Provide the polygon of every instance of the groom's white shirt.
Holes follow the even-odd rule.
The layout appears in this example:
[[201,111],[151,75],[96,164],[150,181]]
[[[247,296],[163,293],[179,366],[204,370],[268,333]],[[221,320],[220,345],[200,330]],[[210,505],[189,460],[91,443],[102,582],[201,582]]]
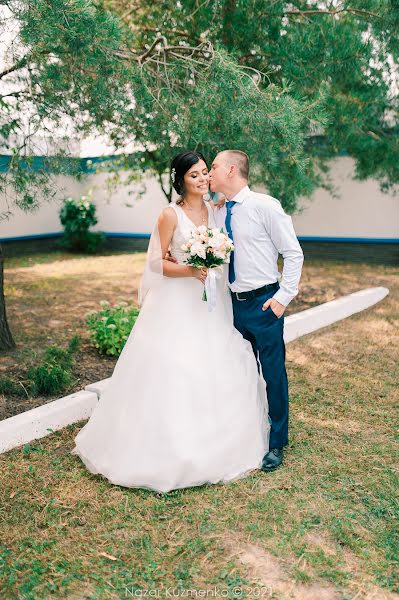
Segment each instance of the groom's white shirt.
[[[264,285],[280,281],[280,288],[273,297],[280,303],[285,306],[297,295],[303,260],[303,253],[296,236],[293,226],[291,217],[285,213],[279,201],[271,196],[251,191],[247,185],[231,200],[236,202],[232,209],[231,225],[235,244],[234,264],[236,279],[230,287],[233,292],[242,292],[259,288]],[[217,226],[225,228],[226,206],[216,209],[214,213]],[[284,262],[282,274],[278,271],[277,261],[279,253],[283,256]]]

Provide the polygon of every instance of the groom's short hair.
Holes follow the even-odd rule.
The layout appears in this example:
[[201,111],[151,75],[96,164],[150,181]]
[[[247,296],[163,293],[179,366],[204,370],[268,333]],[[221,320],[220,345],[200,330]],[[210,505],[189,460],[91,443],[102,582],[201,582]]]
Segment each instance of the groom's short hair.
[[225,150],[220,153],[224,155],[226,159],[237,167],[240,176],[248,181],[249,175],[249,157],[245,152],[237,150]]

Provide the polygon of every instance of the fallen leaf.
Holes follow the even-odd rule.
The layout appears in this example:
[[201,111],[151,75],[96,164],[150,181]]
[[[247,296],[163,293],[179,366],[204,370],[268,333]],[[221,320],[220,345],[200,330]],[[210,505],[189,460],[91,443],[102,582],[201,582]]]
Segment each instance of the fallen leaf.
[[98,555],[109,559],[110,560],[114,561],[118,560],[117,558],[111,555],[104,552],[100,552]]

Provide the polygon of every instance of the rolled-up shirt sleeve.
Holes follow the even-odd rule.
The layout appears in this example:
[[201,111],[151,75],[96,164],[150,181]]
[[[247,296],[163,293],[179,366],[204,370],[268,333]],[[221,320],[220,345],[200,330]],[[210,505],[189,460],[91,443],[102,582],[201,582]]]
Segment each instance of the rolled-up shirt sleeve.
[[265,213],[265,227],[275,247],[282,256],[284,261],[281,281],[279,289],[273,297],[282,305],[287,306],[298,293],[299,289],[299,285],[304,257],[303,252],[296,236],[291,217],[285,213],[280,204],[278,203],[275,208],[268,207],[268,209]]

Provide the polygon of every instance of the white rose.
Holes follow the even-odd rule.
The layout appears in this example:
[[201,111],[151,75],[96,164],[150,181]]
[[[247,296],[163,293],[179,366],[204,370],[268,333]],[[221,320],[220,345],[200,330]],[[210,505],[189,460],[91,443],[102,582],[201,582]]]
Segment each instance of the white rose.
[[190,249],[190,252],[192,256],[196,255],[202,244],[197,242],[193,243]]
[[216,236],[210,237],[209,240],[208,244],[213,248],[220,248],[225,242],[224,238],[217,235]]
[[206,255],[206,248],[203,244],[197,243],[193,244],[190,250],[192,256],[200,256],[200,257],[205,259]]
[[212,235],[212,236],[216,236],[221,235],[221,232],[219,228],[213,228],[211,229]]

